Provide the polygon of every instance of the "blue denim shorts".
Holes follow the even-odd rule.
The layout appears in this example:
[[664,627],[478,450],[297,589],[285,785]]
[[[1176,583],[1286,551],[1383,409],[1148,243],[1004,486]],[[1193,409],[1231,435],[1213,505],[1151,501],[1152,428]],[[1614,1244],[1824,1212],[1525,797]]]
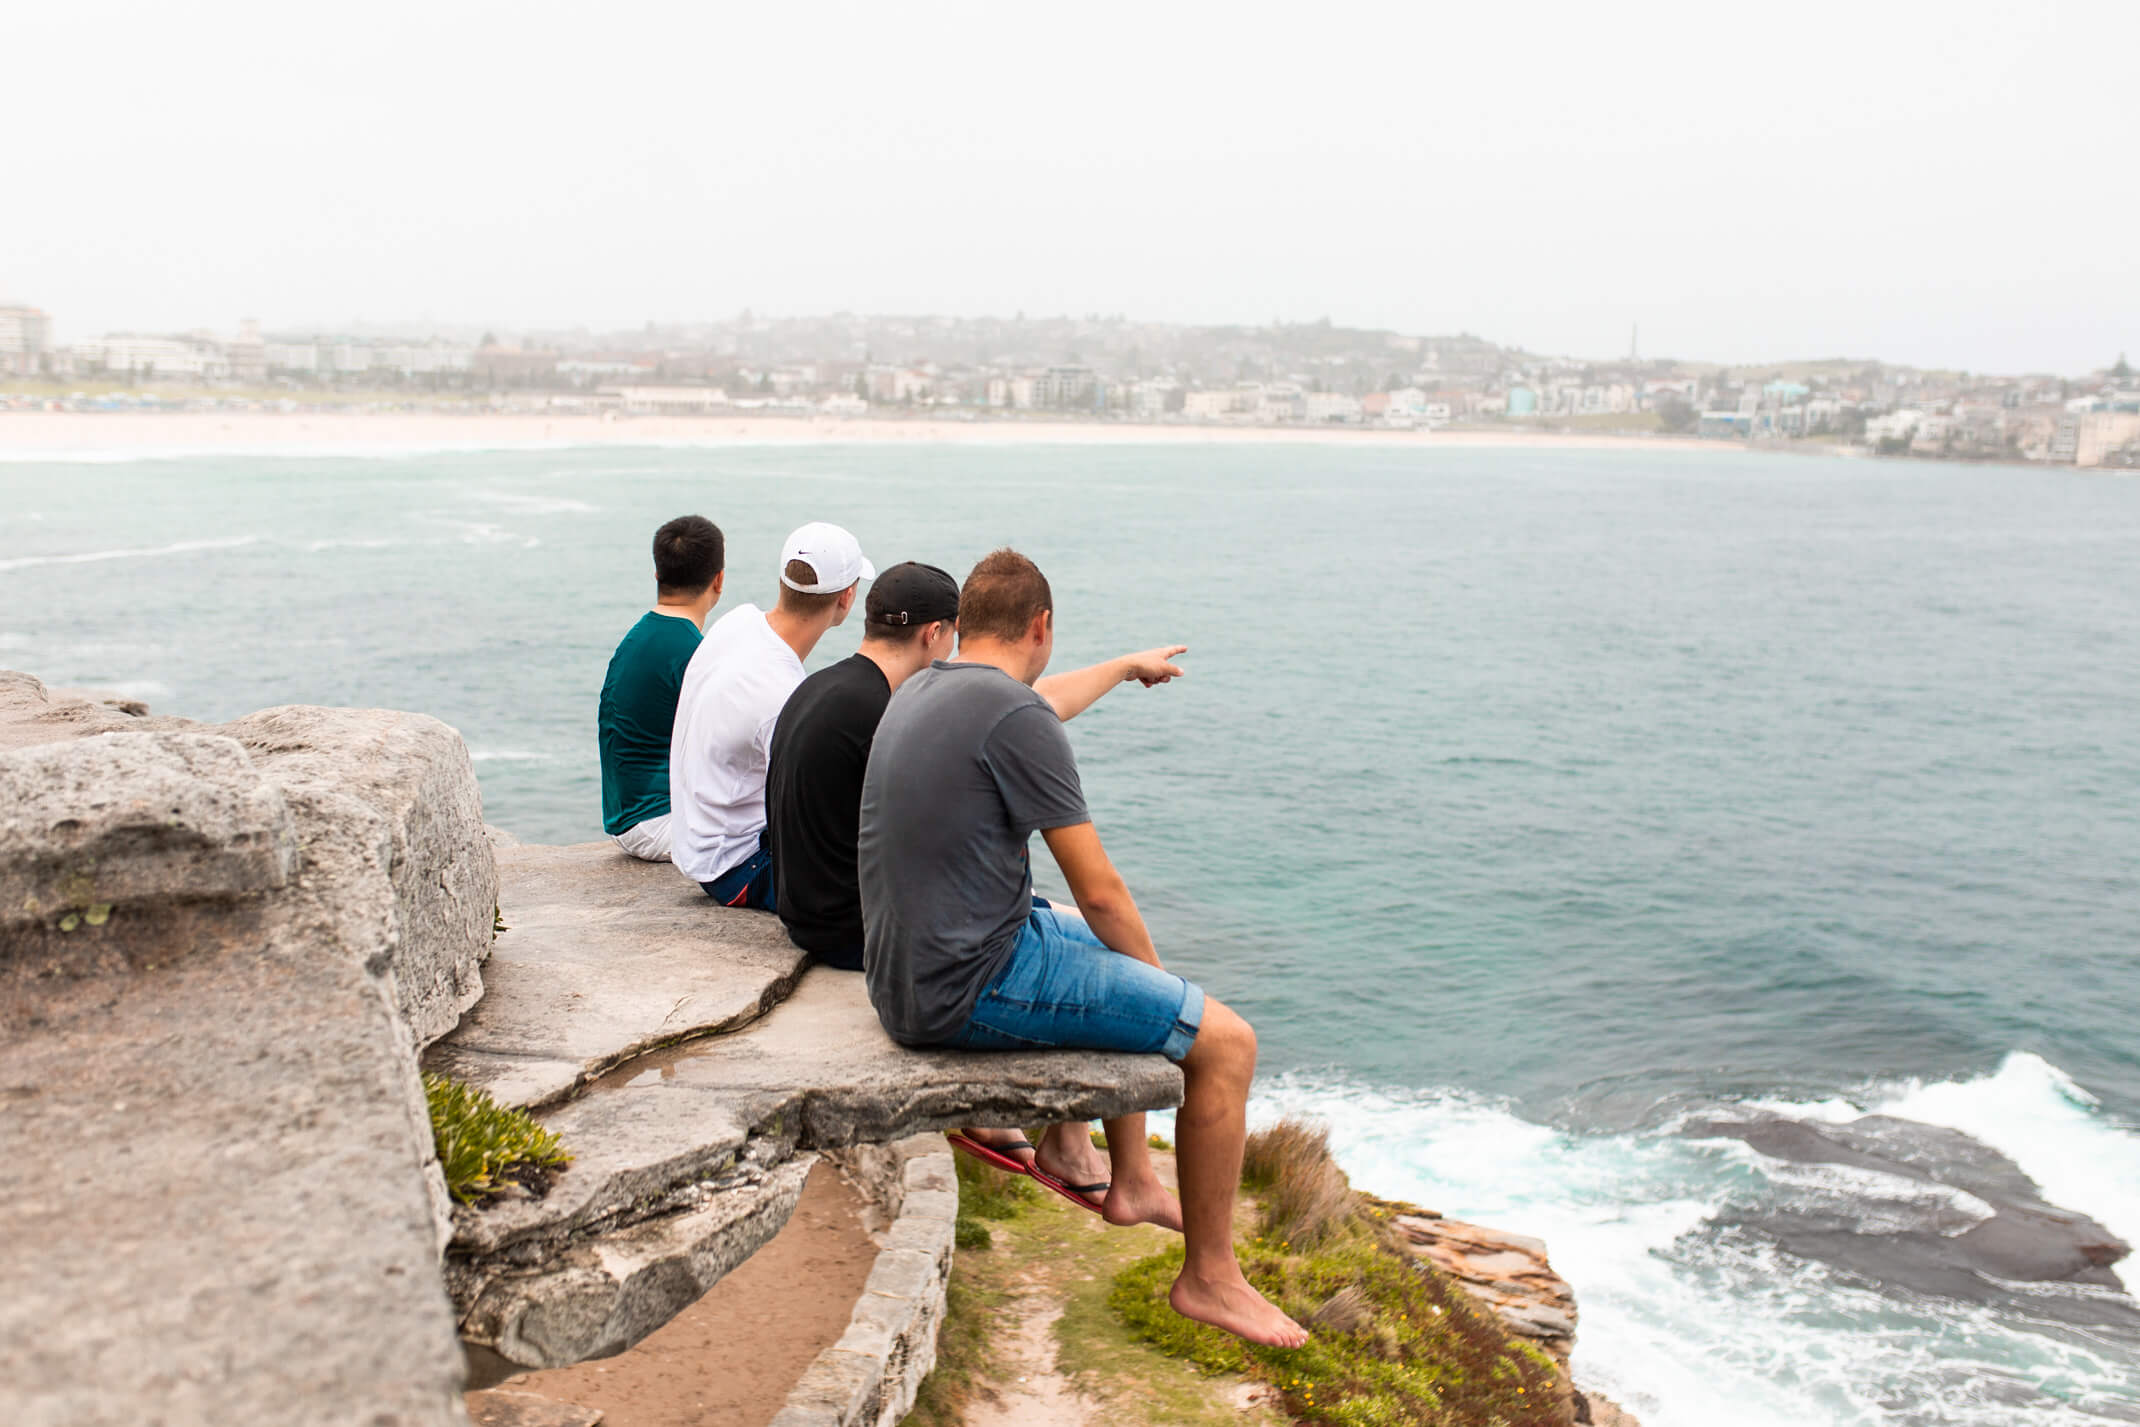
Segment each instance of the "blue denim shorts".
[[945,1042],[954,1047],[978,1050],[1067,1048],[1161,1054],[1177,1062],[1186,1056],[1199,1031],[1206,995],[1196,984],[1106,947],[1080,918],[1036,906],[1019,934],[1008,963],[983,991],[966,1026]]

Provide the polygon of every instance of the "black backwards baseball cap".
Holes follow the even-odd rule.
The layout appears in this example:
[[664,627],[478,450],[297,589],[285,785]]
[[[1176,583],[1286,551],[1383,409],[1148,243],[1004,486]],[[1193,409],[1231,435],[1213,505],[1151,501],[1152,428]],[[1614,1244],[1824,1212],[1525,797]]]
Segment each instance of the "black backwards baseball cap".
[[940,620],[956,620],[959,607],[959,584],[951,574],[936,566],[910,561],[891,566],[877,576],[867,593],[865,611],[869,623],[899,627],[916,627]]

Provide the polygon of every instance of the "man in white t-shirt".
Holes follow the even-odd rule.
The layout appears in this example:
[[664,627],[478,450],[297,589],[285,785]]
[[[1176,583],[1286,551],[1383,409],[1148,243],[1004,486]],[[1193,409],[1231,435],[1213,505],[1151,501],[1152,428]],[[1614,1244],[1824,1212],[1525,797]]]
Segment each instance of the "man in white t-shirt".
[[791,533],[782,552],[779,601],[770,613],[746,603],[712,625],[685,670],[673,726],[669,767],[673,864],[721,904],[775,910],[775,869],[764,845],[767,758],[775,723],[789,695],[804,677],[804,661],[824,633],[844,620],[854,603],[860,581],[876,574],[853,535],[839,527],[817,521]]

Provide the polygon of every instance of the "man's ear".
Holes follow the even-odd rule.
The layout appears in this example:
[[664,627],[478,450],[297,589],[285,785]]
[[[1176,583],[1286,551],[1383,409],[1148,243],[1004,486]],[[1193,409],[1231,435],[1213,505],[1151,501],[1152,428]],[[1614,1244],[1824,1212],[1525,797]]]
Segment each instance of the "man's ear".
[[717,601],[723,592],[725,581],[725,570],[716,574],[711,584],[711,589],[714,599]]
[[1029,640],[1036,643],[1042,642],[1052,631],[1052,609],[1044,609],[1036,618],[1028,633]]

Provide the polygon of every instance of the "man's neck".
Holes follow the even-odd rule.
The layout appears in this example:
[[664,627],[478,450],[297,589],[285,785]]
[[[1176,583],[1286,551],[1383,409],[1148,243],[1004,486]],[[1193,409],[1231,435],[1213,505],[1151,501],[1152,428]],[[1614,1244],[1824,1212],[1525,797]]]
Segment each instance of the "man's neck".
[[689,620],[703,632],[705,622],[713,601],[668,602],[658,601],[651,611],[656,614]]
[[865,638],[857,651],[876,664],[883,673],[891,690],[896,691],[907,679],[930,663],[925,643],[919,638],[905,642]]
[[769,627],[793,650],[799,660],[805,660],[831,625],[831,620],[824,615],[805,616],[776,607],[765,615]]
[[1033,679],[1027,676],[1031,658],[1022,646],[995,640],[962,640],[957,651],[957,662],[984,664],[998,669],[1019,682],[1030,685]]

